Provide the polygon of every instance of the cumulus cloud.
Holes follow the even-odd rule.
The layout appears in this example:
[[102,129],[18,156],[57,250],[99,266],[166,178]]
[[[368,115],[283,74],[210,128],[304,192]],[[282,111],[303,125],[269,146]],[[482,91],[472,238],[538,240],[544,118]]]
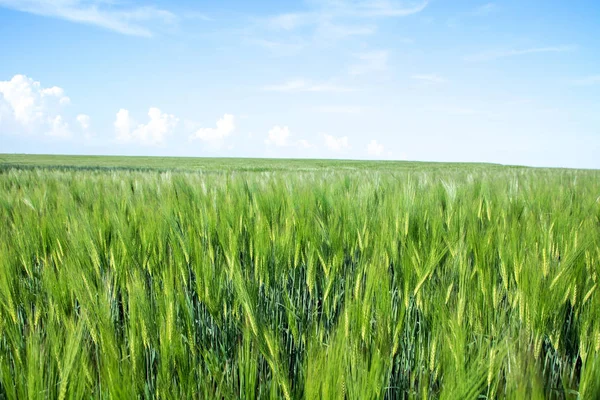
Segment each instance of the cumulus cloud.
[[95,133],[91,132],[90,128],[91,128],[91,117],[85,114],[80,114],[76,116],[76,120],[79,125],[80,129],[83,133],[83,137],[87,140],[91,140],[96,136]]
[[164,113],[159,109],[155,107],[151,107],[148,112],[149,121],[145,124],[138,124],[130,115],[128,109],[121,109],[117,112],[114,124],[117,141],[123,143],[138,143],[144,145],[159,145],[163,144],[167,136],[169,136],[177,125],[179,120],[174,115]]
[[301,149],[308,149],[313,147],[311,143],[304,139],[301,139],[296,142],[296,146]]
[[376,141],[377,140],[371,140],[368,145],[367,147],[367,151],[369,155],[374,156],[380,156],[383,154],[384,150],[384,146]]
[[201,128],[189,136],[190,140],[199,140],[206,144],[210,149],[218,149],[222,147],[227,137],[229,137],[235,130],[235,125],[234,116],[230,114],[224,114],[223,117],[216,122],[216,128]]
[[335,152],[342,152],[350,147],[347,136],[340,137],[336,137],[325,133],[324,138],[326,147],[331,150]]
[[292,134],[288,126],[278,126],[278,125],[269,130],[267,139],[265,139],[265,145],[270,146],[281,148],[290,147],[295,147],[299,149],[308,149],[313,147],[311,143],[304,139],[292,140]]
[[91,124],[91,120],[89,116],[85,114],[80,114],[78,115],[77,115],[76,119],[80,125],[83,130],[87,130],[89,129]]
[[6,101],[2,95],[0,95],[0,128],[2,128],[4,124],[8,124],[8,121],[9,117],[12,117],[12,110],[10,106],[7,101]]
[[54,87],[41,89],[40,93],[41,93],[42,97],[54,97],[59,99],[59,104],[63,105],[70,104],[70,98],[64,95],[64,90],[61,88],[56,86],[52,86]]
[[128,142],[131,138],[131,129],[132,121],[129,114],[129,111],[125,109],[120,109],[116,115],[116,119],[114,125],[118,141],[123,142]]
[[290,145],[289,140],[291,134],[289,128],[286,126],[274,126],[268,133],[268,137],[265,141],[265,144],[274,146],[279,147],[285,147]]
[[51,121],[50,130],[46,133],[50,136],[56,137],[65,138],[70,136],[69,124],[65,121],[61,115],[58,115]]
[[56,86],[45,88],[37,81],[24,75],[17,74],[7,81],[0,81],[0,129],[4,132],[36,134],[41,133],[52,136],[65,137],[70,135],[69,126],[61,114],[65,106],[71,101],[62,88]]

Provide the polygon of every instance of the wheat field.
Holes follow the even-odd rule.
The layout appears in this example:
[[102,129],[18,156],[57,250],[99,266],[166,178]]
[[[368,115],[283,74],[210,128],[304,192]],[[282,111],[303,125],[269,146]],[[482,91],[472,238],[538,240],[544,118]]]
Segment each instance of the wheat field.
[[171,399],[192,398],[245,399],[600,399],[600,171],[545,169],[491,165],[330,161],[155,159],[4,156],[0,171],[0,399]]

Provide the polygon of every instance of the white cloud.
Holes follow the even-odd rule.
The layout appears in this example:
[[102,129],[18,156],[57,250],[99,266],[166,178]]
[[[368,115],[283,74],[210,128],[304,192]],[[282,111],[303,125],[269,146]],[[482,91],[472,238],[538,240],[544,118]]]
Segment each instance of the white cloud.
[[462,12],[448,18],[446,22],[447,27],[452,28],[456,28],[464,24],[461,20],[465,19],[480,18],[485,17],[497,11],[498,7],[495,3],[485,3],[465,12]]
[[42,16],[58,18],[73,22],[97,26],[123,34],[148,37],[153,35],[150,26],[173,24],[177,19],[175,15],[168,11],[150,6],[126,7],[120,2],[112,0],[61,0],[57,1],[41,0],[0,0],[0,7],[3,7]]
[[122,143],[128,143],[135,142],[144,145],[160,145],[164,143],[166,137],[170,135],[177,124],[179,120],[174,115],[163,113],[157,108],[153,107],[148,110],[149,121],[145,124],[137,124],[131,117],[127,109],[120,109],[116,115],[116,119],[114,125],[116,133],[116,140]]
[[446,82],[446,79],[436,74],[416,74],[411,76],[411,79],[419,81],[424,83],[431,84],[438,84]]
[[61,115],[58,115],[51,121],[50,130],[46,133],[50,136],[64,138],[69,137],[71,134],[69,128],[69,124],[65,121]]
[[96,135],[92,132],[90,131],[91,125],[91,119],[88,115],[84,114],[81,114],[77,115],[76,120],[78,123],[81,129],[84,138],[89,141],[93,139]]
[[116,115],[116,119],[114,124],[117,137],[117,141],[122,142],[127,142],[131,140],[131,126],[133,123],[129,115],[129,111],[125,109],[120,109]]
[[384,71],[388,69],[388,65],[389,51],[380,50],[378,51],[374,51],[358,54],[357,57],[360,61],[354,65],[350,66],[349,73],[351,75],[360,75],[369,73],[380,72]]
[[255,38],[249,37],[244,39],[244,42],[250,44],[258,46],[271,51],[276,54],[281,55],[291,55],[296,54],[306,46],[306,41],[296,38],[288,41],[282,40],[269,40],[261,38]]
[[272,16],[260,22],[259,26],[269,28],[273,30],[291,32],[302,29],[302,34],[312,35],[313,43],[317,45],[327,44],[346,38],[358,36],[371,35],[377,31],[378,27],[376,23],[379,18],[403,17],[421,12],[428,5],[428,1],[408,3],[404,1],[381,0],[313,0],[306,2],[309,7],[307,11],[301,12],[284,13]]
[[268,18],[268,25],[275,29],[288,30],[292,30],[304,25],[316,23],[317,18],[317,14],[313,13],[285,13],[281,14]]
[[305,139],[291,140],[293,136],[288,126],[281,126],[277,125],[269,130],[267,139],[265,139],[265,144],[270,147],[286,148],[287,147],[295,147],[302,150],[308,149],[313,147],[313,145]]
[[[329,10],[321,10],[316,12],[294,13],[281,14],[270,18],[263,25],[275,30],[290,32],[302,27],[310,27],[312,30],[313,41],[317,44],[328,43],[354,36],[365,36],[374,34],[377,30],[377,26],[371,23],[367,24],[354,22],[348,23],[348,16],[339,15]],[[337,21],[342,17],[344,17],[344,23]]]
[[289,128],[286,126],[274,126],[268,133],[268,138],[265,140],[265,144],[270,146],[271,145],[278,147],[285,147],[290,145],[289,140],[291,134]]
[[296,142],[296,146],[301,149],[308,149],[313,147],[311,143],[304,139],[301,139]]
[[12,109],[10,105],[4,98],[1,94],[0,96],[0,131],[3,126],[8,124],[9,120],[12,116]]
[[326,147],[331,150],[335,152],[341,152],[349,148],[348,136],[336,137],[325,133],[324,138]]
[[446,113],[450,115],[459,115],[463,116],[470,115],[475,115],[479,113],[479,111],[475,109],[468,107],[447,107],[440,110],[438,110]]
[[365,36],[374,34],[377,30],[376,25],[349,25],[330,22],[321,22],[316,29],[315,34],[319,41],[335,41],[349,37],[356,36]]
[[37,134],[41,133],[53,136],[62,137],[69,136],[68,125],[61,114],[64,107],[70,103],[70,99],[65,94],[63,89],[56,86],[45,88],[37,81],[24,75],[16,75],[7,81],[0,81],[0,130],[5,132]]
[[332,1],[332,3],[341,4],[347,14],[368,17],[402,17],[418,13],[425,9],[429,2],[428,0],[405,5],[403,3],[383,0],[358,1]]
[[70,98],[64,95],[64,91],[61,87],[54,86],[50,88],[45,88],[40,90],[40,93],[42,97],[55,97],[59,99],[59,103],[62,105],[66,105],[70,104]]
[[341,114],[358,114],[366,110],[368,108],[360,106],[342,105],[344,106],[323,106],[316,108],[316,111],[324,113]]
[[568,52],[574,50],[574,46],[568,46],[554,46],[523,49],[501,50],[496,50],[486,51],[465,57],[465,61],[472,61],[476,62],[481,61],[489,61],[501,58],[511,57],[523,55],[545,53],[557,53]]
[[40,83],[24,75],[16,75],[9,81],[0,81],[0,93],[11,109],[16,121],[24,125],[28,125],[45,117],[48,111],[55,109],[59,106],[68,104],[70,102],[69,98],[64,95],[64,90],[58,87],[46,88],[42,88]]
[[474,9],[470,14],[470,15],[475,16],[485,16],[490,14],[497,10],[498,6],[494,3],[487,3],[479,6]]
[[389,0],[367,0],[363,1],[347,0],[326,0],[322,1],[310,2],[315,5],[312,10],[307,12],[287,13],[280,14],[272,17],[267,21],[268,25],[275,29],[290,30],[309,25],[317,25],[326,23],[330,23],[330,21],[342,18],[353,18],[357,19],[364,18],[402,17],[418,13],[425,9],[428,4],[428,0],[417,3],[408,4]]
[[89,129],[91,124],[91,120],[89,116],[85,114],[80,114],[78,115],[77,115],[76,119],[80,125],[83,130],[85,130]]
[[216,122],[216,128],[200,128],[195,133],[190,136],[191,141],[197,139],[202,141],[210,147],[214,149],[218,149],[222,147],[226,138],[230,136],[235,131],[235,125],[234,116],[230,114],[224,114],[224,116]]
[[374,156],[380,156],[383,154],[384,150],[384,146],[376,141],[377,140],[371,140],[368,145],[367,147],[367,151],[369,155]]
[[271,85],[263,87],[263,91],[290,92],[346,92],[354,90],[348,87],[327,83],[315,83],[301,79],[295,79],[276,85]]

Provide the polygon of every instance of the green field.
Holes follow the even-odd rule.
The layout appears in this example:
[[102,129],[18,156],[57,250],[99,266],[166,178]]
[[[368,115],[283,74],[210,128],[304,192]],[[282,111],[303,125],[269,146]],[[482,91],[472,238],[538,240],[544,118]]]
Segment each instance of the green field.
[[196,172],[200,171],[221,173],[227,172],[306,171],[329,169],[342,170],[369,170],[399,172],[409,170],[437,169],[452,170],[465,167],[474,168],[482,168],[501,167],[496,164],[483,164],[437,163],[393,161],[360,161],[352,160],[260,159],[222,158],[149,157],[145,156],[130,157],[114,156],[73,156],[6,154],[0,154],[0,166],[6,167],[27,168],[82,169],[113,170],[128,170],[145,171],[149,170],[162,171]]
[[444,399],[600,399],[600,171],[526,168],[484,164],[460,164],[303,160],[202,159],[0,155],[0,399],[260,398],[353,399],[439,398]]

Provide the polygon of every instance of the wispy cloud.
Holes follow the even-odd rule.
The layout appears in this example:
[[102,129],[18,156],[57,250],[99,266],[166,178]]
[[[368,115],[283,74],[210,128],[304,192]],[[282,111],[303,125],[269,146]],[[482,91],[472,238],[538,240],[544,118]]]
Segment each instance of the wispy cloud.
[[319,16],[317,13],[307,12],[301,13],[286,13],[273,16],[267,19],[267,24],[270,28],[282,30],[292,30],[306,25],[315,24],[318,22]]
[[450,115],[457,115],[461,116],[470,115],[475,115],[479,113],[479,111],[473,108],[465,107],[449,107],[444,110]]
[[316,83],[302,79],[296,79],[275,85],[270,85],[263,87],[263,91],[288,92],[344,92],[353,91],[354,89],[349,87],[328,83]]
[[482,4],[473,9],[461,12],[449,17],[446,21],[446,26],[453,29],[459,27],[463,24],[462,20],[466,19],[470,19],[480,17],[485,17],[497,11],[499,7],[494,3],[490,2],[488,3]]
[[322,113],[343,114],[358,114],[363,112],[367,110],[367,108],[361,106],[343,105],[341,106],[325,106],[317,107],[315,110]]
[[498,50],[485,51],[465,57],[465,60],[474,62],[489,61],[497,59],[518,56],[531,54],[550,53],[559,53],[573,51],[576,47],[569,45],[564,45],[558,46],[541,47],[522,49]]
[[486,16],[494,12],[498,9],[498,6],[494,3],[489,3],[483,4],[477,7],[469,13],[470,15],[475,16]]
[[351,66],[348,71],[350,75],[360,75],[375,72],[381,72],[387,70],[388,64],[389,52],[384,50],[379,50],[358,54],[356,57],[358,58],[359,62]]
[[213,21],[213,18],[206,14],[201,12],[193,11],[185,11],[187,12],[183,13],[180,17],[184,19],[192,20],[209,21]]
[[323,23],[319,24],[315,31],[315,37],[319,38],[319,40],[334,41],[355,36],[366,36],[374,34],[378,30],[376,26],[371,24],[369,25],[345,24],[335,23],[328,21],[324,21]]
[[72,22],[93,25],[123,34],[137,36],[150,37],[153,33],[150,27],[155,27],[159,25],[169,25],[176,22],[177,17],[169,11],[151,6],[126,7],[112,0],[63,0],[59,1],[39,0],[0,0],[0,6],[19,11],[37,15],[62,19]]
[[574,84],[582,86],[587,86],[600,85],[600,74],[596,75],[592,75],[578,79],[574,80]]
[[444,78],[436,74],[416,74],[411,76],[411,79],[424,83],[429,84],[438,84],[443,83],[448,81]]
[[479,114],[483,114],[480,110],[466,106],[454,105],[444,105],[440,106],[434,106],[427,109],[427,111],[432,113],[439,114],[443,114],[453,116],[470,116]]
[[429,0],[409,3],[386,0],[349,1],[339,0],[329,0],[323,2],[324,8],[340,15],[345,15],[361,17],[402,17],[418,13],[424,10],[428,6]]
[[268,40],[260,38],[255,38],[249,37],[244,39],[245,43],[253,45],[258,46],[271,51],[276,55],[287,55],[296,54],[306,46],[306,42],[304,40],[298,39],[284,41],[282,40]]
[[315,36],[336,39],[359,35],[369,35],[375,32],[377,28],[373,23],[366,24],[362,21],[380,18],[402,17],[418,13],[425,9],[428,4],[428,0],[410,4],[387,0],[369,0],[363,1],[341,0],[321,0],[308,2],[309,10],[302,12],[284,13],[272,16],[263,21],[263,25],[276,30],[291,31],[302,28],[314,29]]
[[418,13],[424,10],[428,6],[428,1],[406,5],[394,1],[382,0],[355,1],[335,0],[319,1],[311,2],[314,6],[311,10],[303,12],[287,13],[278,14],[269,18],[268,21],[272,27],[287,30],[291,30],[303,26],[317,24],[323,21],[346,17],[361,18],[394,17],[402,17]]

